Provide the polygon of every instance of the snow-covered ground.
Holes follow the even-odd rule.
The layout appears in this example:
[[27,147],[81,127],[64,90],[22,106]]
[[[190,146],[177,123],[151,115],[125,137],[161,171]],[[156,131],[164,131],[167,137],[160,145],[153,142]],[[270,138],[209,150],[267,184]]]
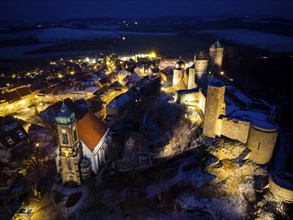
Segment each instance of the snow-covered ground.
[[104,31],[90,30],[86,30],[67,28],[48,28],[44,29],[41,29],[28,31],[11,33],[7,34],[0,34],[0,40],[14,40],[30,38],[36,39],[40,41],[41,42],[58,42],[66,40],[68,41],[71,40],[87,40],[105,38],[120,38],[119,34],[116,33],[112,31]]
[[144,35],[159,36],[174,36],[178,35],[178,33],[172,32],[136,32],[122,31],[117,32],[124,35]]
[[218,30],[214,29],[216,30],[205,30],[196,32],[194,33],[214,34],[221,38],[223,38],[227,40],[244,45],[252,46],[258,48],[266,49],[270,51],[277,52],[293,52],[293,37],[289,37],[280,35],[261,32],[248,30],[244,29],[234,29],[222,30]]
[[66,28],[51,28],[49,29],[44,29],[36,32],[32,34],[32,37],[37,39],[41,42],[57,42],[67,40],[88,40],[104,38],[110,38],[110,39],[114,38],[118,38],[121,36],[120,35],[114,32],[110,31],[105,31],[85,30],[81,30]]
[[8,47],[0,48],[0,57],[1,59],[10,58],[18,58],[22,57],[25,53],[38,49],[51,46],[54,44],[46,43],[42,43],[44,44],[39,44],[29,45],[13,47]]

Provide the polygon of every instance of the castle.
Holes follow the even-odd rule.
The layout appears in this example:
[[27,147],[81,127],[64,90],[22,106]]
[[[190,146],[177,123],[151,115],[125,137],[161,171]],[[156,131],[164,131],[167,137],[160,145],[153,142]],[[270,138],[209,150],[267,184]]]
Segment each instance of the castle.
[[[263,100],[252,97],[248,95],[231,84],[231,81],[221,77],[222,73],[222,65],[224,49],[218,41],[209,48],[209,58],[206,53],[202,52],[195,55],[194,62],[189,68],[185,68],[184,60],[180,59],[175,63],[173,78],[173,86],[177,87],[180,83],[184,85],[186,89],[176,91],[175,102],[186,105],[194,106],[197,111],[200,110],[204,114],[203,133],[204,136],[212,138],[223,136],[244,143],[250,151],[248,155],[249,159],[258,164],[265,164],[272,162],[272,158],[279,133],[279,127],[274,121],[276,114],[276,107],[267,103]],[[293,200],[293,187],[290,181],[288,170],[290,158],[292,158],[292,150],[281,144],[283,142],[279,140],[280,149],[277,150],[276,160],[282,160],[281,164],[274,161],[274,169],[270,172],[269,181],[269,186],[271,191],[274,195],[282,200],[292,202]],[[286,157],[282,152],[287,151]]]
[[[271,161],[277,138],[279,129],[277,123],[274,122],[276,107],[271,105],[260,99],[257,99],[248,95],[231,84],[232,83],[221,76],[224,49],[218,41],[210,47],[209,54],[201,52],[195,54],[193,64],[187,67],[184,61],[180,58],[174,65],[172,83],[176,91],[175,98],[175,102],[185,105],[194,107],[203,120],[203,135],[210,138],[220,137],[223,136],[244,143],[250,151],[248,157],[254,162],[258,164],[266,164]],[[96,173],[105,162],[105,152],[110,139],[109,130],[106,124],[90,112],[89,112],[77,122],[74,113],[63,104],[61,112],[56,119],[56,123],[60,146],[57,150],[56,162],[58,171],[64,184],[70,182],[78,184],[89,177],[91,173]],[[107,114],[119,114],[119,110],[122,106],[116,104],[122,96],[116,99],[107,106]],[[271,179],[270,183],[278,194],[288,195],[286,189],[278,186]]]

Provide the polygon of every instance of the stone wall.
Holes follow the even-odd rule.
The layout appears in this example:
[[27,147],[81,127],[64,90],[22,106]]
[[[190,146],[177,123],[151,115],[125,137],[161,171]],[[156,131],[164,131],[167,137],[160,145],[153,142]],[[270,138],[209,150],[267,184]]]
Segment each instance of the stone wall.
[[249,158],[255,162],[259,164],[264,164],[270,161],[275,146],[278,133],[278,125],[274,128],[270,129],[261,128],[251,124],[250,127],[248,139],[247,144],[248,148],[252,151],[249,154]]
[[249,131],[250,126],[250,122],[242,121],[233,119],[225,118],[220,119],[222,120],[221,135],[225,136],[234,140],[237,140],[245,144],[247,142]]

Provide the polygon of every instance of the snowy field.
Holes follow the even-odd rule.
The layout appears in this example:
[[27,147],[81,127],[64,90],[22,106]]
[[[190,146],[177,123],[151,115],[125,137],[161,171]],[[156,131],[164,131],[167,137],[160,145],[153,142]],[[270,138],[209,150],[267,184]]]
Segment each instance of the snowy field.
[[88,40],[104,38],[120,38],[119,34],[116,33],[112,31],[105,31],[87,30],[83,30],[68,28],[46,28],[48,29],[33,30],[31,31],[19,32],[8,34],[0,34],[0,40],[15,40],[20,39],[31,38],[36,39],[43,43],[46,42],[58,42],[62,41],[79,40]]
[[42,43],[44,44],[39,44],[29,45],[13,47],[8,47],[0,48],[0,59],[11,58],[19,58],[23,56],[26,52],[29,52],[38,49],[51,46],[54,44],[46,43]]
[[272,34],[261,32],[242,29],[219,30],[214,29],[216,30],[206,30],[195,32],[194,33],[214,34],[218,36],[219,38],[223,38],[239,44],[246,45],[258,48],[265,49],[266,49],[273,52],[293,52],[293,37],[289,37],[280,35]]

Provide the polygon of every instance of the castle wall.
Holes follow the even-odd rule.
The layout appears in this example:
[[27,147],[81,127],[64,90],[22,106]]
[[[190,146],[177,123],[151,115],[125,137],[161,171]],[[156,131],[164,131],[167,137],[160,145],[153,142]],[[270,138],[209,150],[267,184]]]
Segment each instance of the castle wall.
[[257,126],[251,124],[250,127],[248,139],[247,143],[247,147],[252,151],[249,154],[249,158],[255,162],[259,164],[264,164],[270,161],[270,160],[272,156],[276,141],[278,133],[278,128],[276,124],[275,127],[270,129],[266,128],[257,127]]
[[186,84],[185,84],[187,87],[187,89],[192,89],[196,87],[195,80],[195,69],[191,68],[190,67],[189,72],[188,79]]
[[246,143],[248,138],[249,130],[250,126],[250,122],[226,118],[224,118],[220,120],[222,120],[221,135],[225,136],[234,140],[237,140],[243,143]]
[[180,104],[187,105],[197,105],[198,103],[198,92],[192,92],[194,93],[182,94],[178,97],[180,97]]
[[273,195],[281,200],[285,202],[293,202],[293,190],[290,190],[282,187],[278,185],[273,181],[271,177],[269,179],[269,188]]
[[221,120],[218,120],[219,116],[221,115],[225,115],[225,103],[224,101],[225,87],[216,87],[210,86],[208,87],[207,98],[205,108],[205,117],[204,122],[203,135],[214,138],[217,134],[219,136],[218,131],[222,129],[220,128],[221,124]]
[[203,90],[199,90],[198,99],[199,99],[198,103],[198,107],[202,110],[203,114],[205,111],[206,98],[202,91]]

